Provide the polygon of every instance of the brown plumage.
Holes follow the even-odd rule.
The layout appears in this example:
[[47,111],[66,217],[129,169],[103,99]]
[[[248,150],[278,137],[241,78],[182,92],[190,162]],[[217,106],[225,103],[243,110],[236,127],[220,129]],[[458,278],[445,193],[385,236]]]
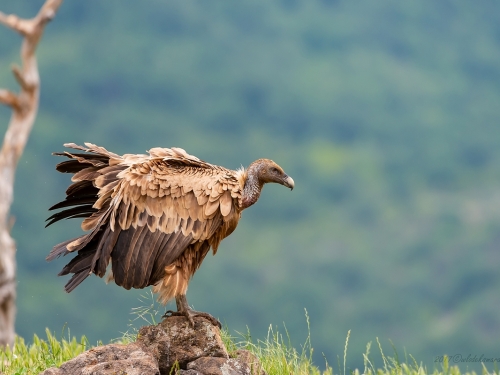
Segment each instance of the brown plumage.
[[84,218],[81,227],[87,233],[77,238],[56,245],[47,257],[47,261],[72,253],[77,254],[58,275],[74,274],[64,288],[69,293],[92,273],[102,278],[108,272],[108,278],[126,289],[152,286],[160,301],[165,304],[175,297],[179,314],[186,315],[192,323],[192,316],[208,314],[195,312],[189,308],[185,296],[189,281],[211,248],[215,254],[221,241],[233,232],[237,225],[243,210],[256,202],[265,183],[276,182],[293,189],[295,183],[276,163],[267,159],[260,159],[252,163],[247,169],[231,170],[202,161],[179,148],[152,148],[147,155],[128,154],[121,156],[89,143],[84,147],[71,143],[64,146],[80,151],[53,154],[70,158],[58,164],[56,169],[63,173],[72,173],[72,183],[66,191],[66,199],[50,208],[63,210],[49,217],[47,226],[64,218]]

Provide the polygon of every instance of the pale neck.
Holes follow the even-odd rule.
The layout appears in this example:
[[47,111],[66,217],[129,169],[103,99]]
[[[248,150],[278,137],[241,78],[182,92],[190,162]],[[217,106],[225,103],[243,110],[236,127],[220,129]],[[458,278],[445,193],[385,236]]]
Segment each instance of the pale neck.
[[247,172],[247,178],[243,189],[242,200],[242,209],[249,207],[255,203],[259,199],[263,185],[259,180],[258,176],[258,172],[259,166],[251,165]]

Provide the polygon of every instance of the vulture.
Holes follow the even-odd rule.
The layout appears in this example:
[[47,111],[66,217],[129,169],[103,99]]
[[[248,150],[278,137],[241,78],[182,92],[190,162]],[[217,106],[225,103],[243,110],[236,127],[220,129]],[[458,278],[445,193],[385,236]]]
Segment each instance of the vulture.
[[94,274],[127,289],[151,286],[163,305],[175,297],[177,312],[167,311],[166,315],[183,315],[194,325],[193,316],[205,316],[215,324],[220,325],[211,315],[190,309],[186,297],[188,283],[210,250],[215,254],[221,241],[233,232],[239,221],[242,211],[255,203],[259,199],[264,183],[277,183],[293,189],[294,182],[279,165],[268,159],[259,159],[250,164],[247,169],[232,170],[203,161],[180,148],[153,148],[146,154],[126,154],[121,156],[90,143],[85,143],[85,147],[69,143],[63,146],[73,150],[53,154],[70,159],[57,164],[56,169],[60,172],[73,174],[64,200],[52,206],[49,210],[64,209],[47,218],[48,226],[62,219],[84,218],[81,227],[85,234],[56,245],[47,257],[47,261],[70,254],[77,255],[60,271],[59,276],[73,274],[65,286],[65,292],[71,292],[90,275]]

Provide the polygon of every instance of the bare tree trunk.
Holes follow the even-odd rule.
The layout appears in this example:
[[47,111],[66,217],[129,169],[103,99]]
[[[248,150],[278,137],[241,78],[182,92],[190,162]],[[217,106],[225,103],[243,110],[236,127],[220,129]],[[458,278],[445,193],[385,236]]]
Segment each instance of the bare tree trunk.
[[5,134],[3,145],[0,151],[0,346],[13,345],[15,334],[14,325],[16,308],[15,304],[16,292],[15,284],[16,266],[15,257],[16,247],[15,242],[10,235],[12,221],[9,216],[10,208],[13,198],[13,191],[15,172],[19,160],[22,154],[37,114],[39,100],[40,84],[36,55],[36,48],[43,34],[45,25],[54,17],[63,0],[47,0],[35,17],[27,20],[21,19],[15,15],[6,15],[0,11],[0,22],[21,34],[24,38],[21,49],[21,67],[13,65],[12,69],[14,76],[20,87],[20,93],[16,94],[8,90],[0,89],[0,102],[12,108],[12,114],[8,128]]

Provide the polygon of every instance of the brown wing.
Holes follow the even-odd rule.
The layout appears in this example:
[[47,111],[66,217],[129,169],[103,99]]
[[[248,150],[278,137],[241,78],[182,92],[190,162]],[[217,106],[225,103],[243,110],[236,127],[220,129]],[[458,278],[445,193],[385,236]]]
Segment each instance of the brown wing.
[[206,163],[180,149],[151,149],[148,155],[125,155],[121,157],[91,144],[86,144],[87,148],[71,144],[67,146],[92,153],[78,154],[64,153],[70,160],[59,164],[57,170],[75,174],[72,179],[74,183],[68,188],[66,200],[54,206],[53,209],[74,206],[50,217],[50,224],[63,218],[86,217],[81,228],[90,232],[76,239],[57,245],[48,256],[48,261],[66,253],[78,251],[78,255],[62,270],[61,274],[75,273],[66,287],[67,292],[72,290],[91,273],[103,277],[111,259],[114,281],[125,288],[140,288],[154,284],[164,276],[166,267],[179,257],[190,244],[207,241],[215,251],[221,240],[233,230],[239,218],[238,202],[241,192],[241,186],[233,171]]

